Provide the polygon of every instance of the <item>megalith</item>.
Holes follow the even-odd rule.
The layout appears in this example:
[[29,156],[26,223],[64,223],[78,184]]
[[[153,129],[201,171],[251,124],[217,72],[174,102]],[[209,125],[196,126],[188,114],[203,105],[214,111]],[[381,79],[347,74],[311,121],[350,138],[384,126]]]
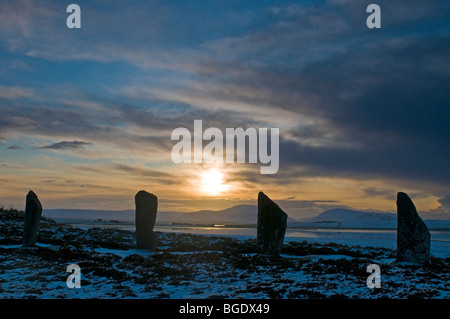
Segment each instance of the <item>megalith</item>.
[[137,247],[139,248],[152,250],[156,248],[156,235],[153,231],[156,219],[157,211],[157,197],[154,195],[143,190],[140,190],[135,196],[135,203],[136,209],[135,213],[136,239]]
[[258,197],[258,208],[257,231],[257,243],[258,253],[265,255],[277,256],[280,254],[284,238],[287,225],[287,214],[275,203],[267,196],[263,192],[259,192]]
[[25,214],[24,220],[23,241],[23,247],[30,247],[35,246],[37,237],[37,233],[39,228],[42,211],[42,206],[37,196],[34,192],[30,190],[26,197]]
[[407,194],[400,192],[397,195],[397,252],[397,262],[406,262],[418,264],[424,264],[429,262],[430,256],[430,233],[427,227],[418,214],[414,204]]

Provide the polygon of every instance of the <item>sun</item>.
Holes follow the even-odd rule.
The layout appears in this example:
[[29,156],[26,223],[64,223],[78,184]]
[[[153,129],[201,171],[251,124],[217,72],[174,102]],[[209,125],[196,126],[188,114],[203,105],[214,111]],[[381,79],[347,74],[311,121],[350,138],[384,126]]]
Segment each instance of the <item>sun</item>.
[[224,179],[223,174],[217,170],[215,169],[210,169],[202,174],[201,184],[202,190],[205,193],[212,195],[217,195],[227,190],[228,186],[224,184],[223,185]]

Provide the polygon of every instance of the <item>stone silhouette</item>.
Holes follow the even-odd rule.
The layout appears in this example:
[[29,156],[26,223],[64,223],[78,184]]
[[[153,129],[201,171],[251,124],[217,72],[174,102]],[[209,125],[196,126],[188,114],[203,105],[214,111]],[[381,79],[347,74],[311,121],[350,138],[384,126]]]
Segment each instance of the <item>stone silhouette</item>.
[[419,216],[413,203],[407,194],[400,192],[397,195],[397,254],[397,262],[408,262],[418,264],[428,263],[430,258],[430,234],[428,228]]
[[135,214],[136,230],[136,240],[138,248],[148,249],[152,250],[156,248],[156,234],[152,231],[155,224],[157,212],[157,197],[154,195],[143,190],[140,190],[135,196],[135,202],[136,210]]
[[258,209],[257,232],[257,243],[258,253],[266,255],[277,256],[280,254],[284,238],[287,225],[287,215],[281,208],[262,192],[259,192],[258,197]]
[[29,191],[26,197],[25,214],[24,222],[23,243],[23,247],[30,247],[35,246],[37,237],[37,233],[39,228],[42,211],[42,206],[37,196],[33,191]]

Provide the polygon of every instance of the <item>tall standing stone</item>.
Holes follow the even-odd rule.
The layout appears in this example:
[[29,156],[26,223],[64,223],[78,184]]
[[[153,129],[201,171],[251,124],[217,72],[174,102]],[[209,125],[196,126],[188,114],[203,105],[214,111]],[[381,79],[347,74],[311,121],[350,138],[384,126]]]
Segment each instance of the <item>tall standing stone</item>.
[[42,212],[42,206],[37,196],[33,191],[29,191],[26,197],[25,214],[24,223],[23,242],[23,246],[28,247],[35,246],[38,231]]
[[428,263],[430,258],[430,234],[428,228],[419,216],[411,199],[405,193],[399,192],[397,195],[397,243],[397,262],[408,262],[418,264]]
[[258,197],[258,209],[257,232],[257,247],[260,254],[276,256],[280,254],[284,238],[287,225],[287,215],[281,208],[262,192],[259,192]]
[[135,196],[135,200],[136,210],[135,214],[136,230],[136,240],[138,248],[148,249],[152,250],[156,248],[156,234],[152,231],[155,224],[157,212],[157,197],[154,195],[143,190],[140,190]]

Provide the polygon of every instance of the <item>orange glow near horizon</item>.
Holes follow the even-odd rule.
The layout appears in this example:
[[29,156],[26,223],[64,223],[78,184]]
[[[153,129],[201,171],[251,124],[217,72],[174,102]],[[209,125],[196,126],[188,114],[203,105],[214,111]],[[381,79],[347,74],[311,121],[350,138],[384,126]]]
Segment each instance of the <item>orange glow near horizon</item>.
[[62,163],[52,161],[50,166],[41,165],[37,170],[22,163],[8,164],[0,168],[2,175],[0,207],[24,209],[25,197],[30,189],[36,192],[44,207],[50,209],[58,208],[75,209],[98,209],[111,210],[134,209],[134,196],[138,190],[143,189],[155,194],[159,200],[158,210],[165,211],[189,212],[200,210],[219,210],[242,204],[256,205],[258,192],[263,191],[283,208],[291,217],[300,218],[312,213],[304,202],[318,202],[317,205],[344,206],[359,210],[373,210],[395,212],[395,197],[398,190],[410,194],[419,212],[433,211],[440,206],[437,197],[426,193],[421,194],[419,190],[394,180],[355,180],[348,178],[316,178],[306,177],[295,179],[285,179],[282,183],[273,177],[260,175],[256,167],[240,166],[206,166],[202,165],[161,168],[157,170],[149,170],[143,165],[134,165],[134,170],[128,169],[132,165],[115,168],[105,164],[94,166],[74,166],[56,170]]

